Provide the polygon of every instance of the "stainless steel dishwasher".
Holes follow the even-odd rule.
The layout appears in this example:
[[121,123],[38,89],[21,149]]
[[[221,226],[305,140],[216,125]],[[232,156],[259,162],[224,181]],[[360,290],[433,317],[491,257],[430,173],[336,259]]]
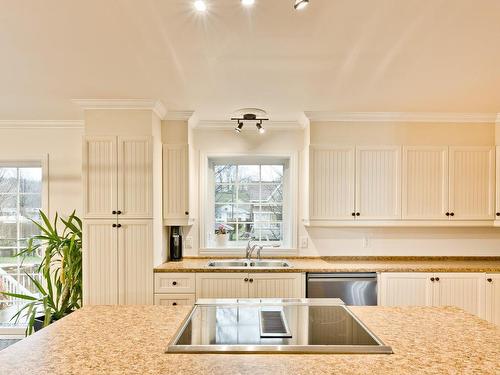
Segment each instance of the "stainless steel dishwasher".
[[377,305],[377,273],[307,273],[307,287],[306,294],[307,298],[339,298],[347,305],[357,306],[364,305]]

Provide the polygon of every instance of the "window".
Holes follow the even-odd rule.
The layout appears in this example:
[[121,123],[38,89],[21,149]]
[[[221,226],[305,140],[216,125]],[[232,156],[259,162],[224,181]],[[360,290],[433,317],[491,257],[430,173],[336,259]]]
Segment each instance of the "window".
[[[42,207],[42,169],[40,163],[27,162],[25,163],[14,163],[0,164],[0,291],[24,294],[35,293],[36,289],[26,274],[36,278],[41,279],[36,271],[41,259],[37,255],[24,259],[15,256],[19,251],[26,247],[28,238],[40,233],[38,229],[29,219],[39,220],[39,211]],[[11,327],[15,325],[10,319],[24,301],[0,295],[0,328]]]
[[[252,239],[266,246],[286,248],[291,248],[291,235],[290,204],[291,198],[289,182],[289,159],[270,157],[260,157],[228,158],[208,158],[208,165],[207,214],[205,244],[207,248],[231,248],[235,249],[245,247],[248,240]],[[225,241],[218,241],[215,234],[218,228],[224,228],[227,232]]]

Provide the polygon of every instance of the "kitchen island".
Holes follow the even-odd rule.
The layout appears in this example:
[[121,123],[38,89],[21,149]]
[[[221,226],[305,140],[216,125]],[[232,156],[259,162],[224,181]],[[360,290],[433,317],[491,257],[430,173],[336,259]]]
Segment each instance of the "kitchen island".
[[142,306],[88,306],[0,352],[0,374],[202,374],[398,374],[500,374],[500,328],[472,315],[452,307],[352,307],[353,312],[382,340],[393,348],[394,354],[347,355],[343,354],[258,354],[164,354],[166,346],[190,310],[190,307]]

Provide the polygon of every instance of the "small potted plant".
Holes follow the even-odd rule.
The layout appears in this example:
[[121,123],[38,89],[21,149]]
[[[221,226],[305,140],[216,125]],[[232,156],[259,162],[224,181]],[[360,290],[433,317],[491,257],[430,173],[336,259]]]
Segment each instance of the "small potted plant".
[[18,256],[27,257],[41,250],[42,258],[38,270],[44,281],[39,281],[27,274],[37,290],[37,294],[29,295],[1,292],[4,296],[27,301],[13,317],[17,322],[22,317],[26,318],[27,324],[26,335],[30,334],[69,314],[82,306],[82,222],[73,212],[66,221],[56,214],[52,224],[46,215],[41,211],[42,224],[31,220],[40,230],[41,234],[29,239],[27,248],[18,253]]
[[220,224],[215,231],[215,238],[216,246],[219,247],[226,247],[227,245],[228,240],[229,236],[228,230],[232,228],[223,224]]

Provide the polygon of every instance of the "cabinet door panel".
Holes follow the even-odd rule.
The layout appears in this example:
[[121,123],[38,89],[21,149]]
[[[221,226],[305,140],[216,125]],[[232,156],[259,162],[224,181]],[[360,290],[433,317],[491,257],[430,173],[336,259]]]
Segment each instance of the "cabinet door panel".
[[500,326],[500,274],[487,274],[486,276],[487,280],[486,285],[486,309],[485,318],[492,323]]
[[352,220],[354,209],[355,181],[354,174],[355,170],[354,165],[354,161],[355,151],[353,147],[339,148],[330,148],[326,149],[313,147],[310,152],[310,218],[313,220]]
[[163,147],[163,215],[164,219],[168,225],[185,225],[189,218],[189,174],[188,145],[177,145],[165,144]]
[[432,306],[432,288],[433,286],[431,281],[432,273],[382,273],[380,276],[380,286],[379,290],[380,304],[384,306]]
[[118,137],[118,208],[121,212],[120,218],[153,218],[152,209],[153,203],[152,194],[153,190],[152,185],[152,154],[151,141],[149,137]]
[[154,305],[171,306],[190,306],[194,305],[195,301],[195,294],[155,294],[154,299]]
[[115,136],[107,137],[88,137],[84,138],[83,157],[84,209],[84,218],[113,218],[115,215],[111,212],[117,209],[117,140]]
[[450,147],[450,168],[449,172],[450,180],[450,199],[449,206],[450,212],[454,213],[453,220],[492,220],[494,216],[494,148],[490,147]]
[[248,298],[248,283],[244,280],[249,277],[247,273],[200,273],[196,275],[196,299],[203,298]]
[[250,281],[249,288],[249,298],[304,298],[305,294],[303,288],[305,281],[302,274],[274,273],[250,273],[249,276]]
[[403,219],[418,220],[449,220],[445,214],[448,210],[448,147],[423,147],[405,147],[403,153],[402,207]]
[[96,219],[92,220],[85,220],[83,228],[83,290],[84,304],[118,304],[118,264],[117,229],[112,226],[117,222],[113,220],[103,220]]
[[485,274],[471,273],[437,273],[433,275],[440,280],[434,282],[434,286],[433,305],[438,306],[455,306],[463,309],[466,311],[484,318],[485,305],[484,297],[485,293]]
[[379,147],[363,147],[356,148],[356,211],[360,213],[360,216],[355,218],[362,220],[392,220],[401,218],[401,150],[399,146]]
[[120,220],[121,227],[118,228],[119,292],[119,300],[120,304],[153,304],[153,260],[152,237],[152,220]]
[[495,216],[496,220],[500,220],[500,168],[500,146],[497,146],[496,149],[496,211]]

